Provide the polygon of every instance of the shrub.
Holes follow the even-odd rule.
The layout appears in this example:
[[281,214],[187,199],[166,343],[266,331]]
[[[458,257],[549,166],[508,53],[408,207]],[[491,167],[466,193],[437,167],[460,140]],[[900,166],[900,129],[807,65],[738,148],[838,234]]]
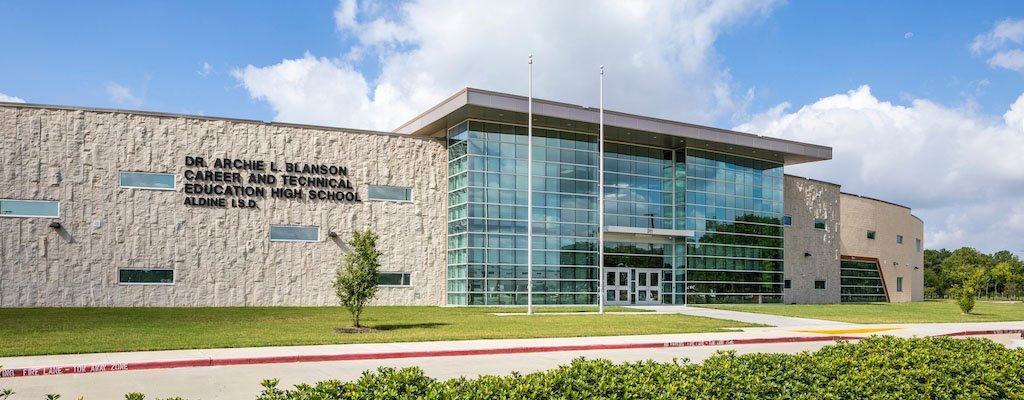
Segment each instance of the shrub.
[[461,378],[441,381],[428,377],[418,368],[380,368],[352,382],[326,381],[311,385],[300,385],[292,390],[278,390],[276,381],[264,381],[265,390],[258,400],[405,399],[586,399],[590,398],[649,399],[823,399],[872,398],[903,399],[961,398],[982,399],[1024,399],[1024,350],[1010,350],[986,339],[918,338],[871,337],[854,344],[841,342],[813,353],[785,354],[752,354],[738,355],[734,352],[720,352],[700,364],[647,362],[616,364],[606,360],[575,359],[571,364],[552,370],[524,375],[484,376],[474,379]]
[[956,300],[959,307],[964,314],[969,314],[973,309],[975,305],[975,289],[971,286],[965,286],[963,287],[957,287],[955,291]]

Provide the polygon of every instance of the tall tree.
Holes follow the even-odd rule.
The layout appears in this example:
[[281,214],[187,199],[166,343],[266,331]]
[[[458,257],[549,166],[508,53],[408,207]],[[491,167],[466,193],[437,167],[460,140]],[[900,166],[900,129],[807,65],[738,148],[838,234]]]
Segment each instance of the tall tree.
[[376,249],[376,244],[378,237],[375,233],[368,229],[364,231],[355,231],[352,238],[348,243],[352,250],[343,259],[336,272],[335,280],[333,284],[340,303],[350,312],[354,327],[361,327],[360,318],[364,305],[371,300],[377,291],[379,263],[378,259],[382,253]]

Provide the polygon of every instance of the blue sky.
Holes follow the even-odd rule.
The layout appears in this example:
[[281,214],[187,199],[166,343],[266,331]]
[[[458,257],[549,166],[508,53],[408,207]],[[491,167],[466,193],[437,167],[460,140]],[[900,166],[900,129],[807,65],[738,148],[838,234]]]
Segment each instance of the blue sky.
[[918,1],[880,2],[798,1],[601,2],[563,1],[490,2],[422,0],[404,2],[304,1],[291,2],[121,1],[65,2],[0,0],[0,98],[34,103],[123,108],[388,130],[466,85],[525,94],[525,55],[536,54],[536,96],[596,106],[596,66],[608,65],[608,108],[833,146],[835,160],[791,168],[790,172],[844,184],[844,190],[907,204],[926,221],[926,247],[973,245],[987,251],[1003,248],[1024,252],[1024,181],[1024,162],[998,150],[1024,147],[1024,2],[1004,1],[941,3]]

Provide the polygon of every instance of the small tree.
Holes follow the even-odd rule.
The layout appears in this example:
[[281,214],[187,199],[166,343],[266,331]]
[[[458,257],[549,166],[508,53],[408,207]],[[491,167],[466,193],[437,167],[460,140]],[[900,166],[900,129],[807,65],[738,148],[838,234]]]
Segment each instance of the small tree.
[[974,298],[976,290],[972,285],[966,285],[962,286],[954,286],[953,291],[958,306],[964,314],[969,314],[973,309],[975,305],[975,301]]
[[366,231],[353,231],[353,237],[348,243],[353,251],[345,255],[336,272],[335,280],[333,284],[340,303],[350,312],[354,327],[360,327],[360,316],[364,305],[376,294],[380,252],[376,247],[377,235],[368,229]]

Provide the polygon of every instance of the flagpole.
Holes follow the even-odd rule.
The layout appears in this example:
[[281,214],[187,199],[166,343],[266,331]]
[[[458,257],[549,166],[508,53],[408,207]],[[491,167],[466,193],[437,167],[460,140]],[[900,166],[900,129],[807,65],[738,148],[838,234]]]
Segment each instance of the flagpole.
[[603,103],[604,81],[604,66],[600,65],[599,118],[599,167],[598,174],[599,178],[598,191],[599,198],[598,223],[598,236],[599,284],[599,313],[603,314],[605,310],[605,301],[604,252],[604,165],[604,110]]
[[527,193],[528,200],[527,203],[528,210],[527,215],[527,270],[528,274],[527,281],[527,315],[533,315],[533,206],[533,176],[532,172],[533,166],[533,142],[532,93],[533,59],[530,53],[528,62],[529,67],[528,90],[528,126]]

